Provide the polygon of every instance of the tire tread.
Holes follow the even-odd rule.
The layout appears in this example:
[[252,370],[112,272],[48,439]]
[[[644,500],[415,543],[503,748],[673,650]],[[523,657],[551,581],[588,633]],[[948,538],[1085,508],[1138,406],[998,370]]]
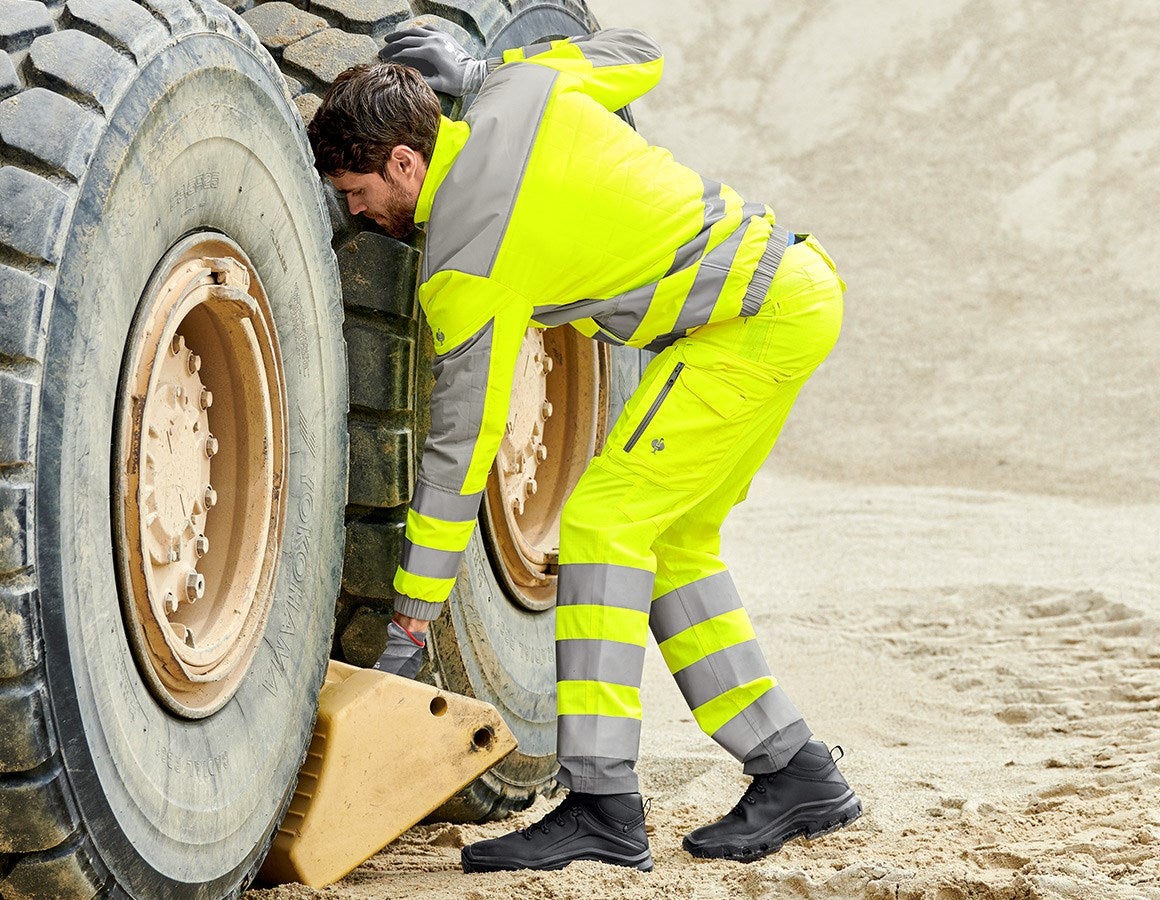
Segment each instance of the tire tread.
[[70,781],[57,752],[57,738],[49,707],[34,548],[34,464],[40,381],[60,243],[76,197],[76,185],[105,126],[105,119],[134,78],[139,64],[171,39],[176,30],[205,23],[205,15],[187,0],[68,0],[67,4],[20,3],[0,12],[0,430],[0,715],[8,725],[0,744],[0,894],[9,900],[24,897],[87,897],[120,894],[81,826]]

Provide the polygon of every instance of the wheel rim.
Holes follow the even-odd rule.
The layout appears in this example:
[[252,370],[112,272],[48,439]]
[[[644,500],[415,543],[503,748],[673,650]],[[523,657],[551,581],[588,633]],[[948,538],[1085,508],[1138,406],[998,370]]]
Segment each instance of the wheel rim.
[[570,329],[528,329],[518,359],[507,426],[496,460],[489,477],[484,508],[484,533],[511,601],[527,609],[540,612],[554,606],[559,552],[560,516],[564,504],[593,455],[602,447],[608,419],[608,349]]
[[191,235],[174,246],[159,263],[140,302],[125,355],[118,400],[116,472],[113,485],[117,564],[126,627],[140,671],[161,703],[184,718],[202,718],[221,708],[240,686],[255,655],[272,600],[272,587],[284,521],[285,501],[280,489],[286,469],[285,400],[281,358],[268,301],[253,265],[239,247],[223,235],[205,232]]

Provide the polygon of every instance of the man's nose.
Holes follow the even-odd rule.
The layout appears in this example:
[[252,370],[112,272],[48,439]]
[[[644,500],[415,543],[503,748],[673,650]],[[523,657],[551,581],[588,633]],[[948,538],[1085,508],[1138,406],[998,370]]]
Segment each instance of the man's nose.
[[347,195],[348,208],[352,216],[357,215],[367,208],[366,206],[352,196],[351,195]]

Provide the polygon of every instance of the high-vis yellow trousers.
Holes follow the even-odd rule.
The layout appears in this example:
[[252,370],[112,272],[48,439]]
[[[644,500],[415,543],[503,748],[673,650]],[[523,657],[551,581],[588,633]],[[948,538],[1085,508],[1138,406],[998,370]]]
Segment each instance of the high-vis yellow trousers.
[[729,510],[744,497],[752,478],[770,453],[801,387],[834,346],[841,326],[843,285],[826,253],[811,236],[788,248],[758,314],[703,326],[662,351],[650,364],[611,433],[602,454],[591,462],[565,507],[562,518],[556,628],[559,782],[575,791],[604,794],[636,791],[641,712],[639,690],[649,627],[699,726],[755,774],[778,770],[807,742],[811,731],[769,671],[740,597],[720,556],[720,528]]

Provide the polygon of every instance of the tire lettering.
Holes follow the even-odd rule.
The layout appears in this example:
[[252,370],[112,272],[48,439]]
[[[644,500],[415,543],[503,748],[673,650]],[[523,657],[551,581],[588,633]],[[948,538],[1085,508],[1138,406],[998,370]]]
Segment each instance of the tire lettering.
[[302,491],[298,505],[295,528],[289,557],[290,575],[283,618],[273,641],[270,635],[263,639],[271,651],[270,661],[261,683],[263,688],[272,696],[278,696],[281,686],[287,682],[292,663],[292,651],[285,637],[295,635],[298,630],[297,618],[306,600],[307,578],[309,572],[310,532],[309,528],[313,514],[315,484],[311,478],[302,478]]
[[229,751],[225,750],[220,753],[204,758],[188,758],[177,755],[168,747],[162,744],[157,744],[158,756],[164,763],[167,769],[177,775],[201,779],[209,779],[218,777],[229,769]]
[[200,173],[172,191],[170,198],[171,205],[175,208],[182,208],[187,211],[205,206],[209,201],[208,192],[218,190],[220,183],[220,174],[217,170]]

